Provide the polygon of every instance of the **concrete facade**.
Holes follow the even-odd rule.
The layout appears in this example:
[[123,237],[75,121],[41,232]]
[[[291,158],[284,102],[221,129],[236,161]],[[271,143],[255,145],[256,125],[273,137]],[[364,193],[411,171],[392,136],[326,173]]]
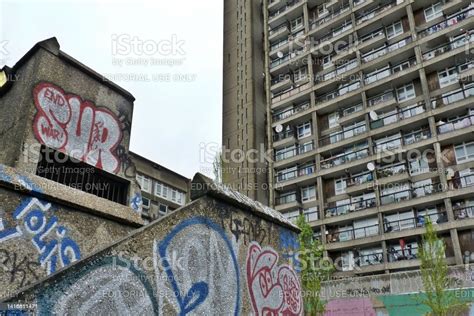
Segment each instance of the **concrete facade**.
[[145,221],[152,221],[184,205],[190,201],[190,190],[191,180],[161,165],[135,153],[129,152],[136,170],[137,180],[140,185],[143,203],[142,208],[142,216]]
[[[266,125],[266,106],[264,84],[265,69],[264,64],[263,37],[263,18],[260,1],[238,0],[234,1],[224,1],[224,53],[223,76],[223,127],[222,131],[223,159],[223,182],[238,191],[268,206],[268,183],[267,178],[268,168],[266,153],[266,134],[262,133]],[[244,158],[249,152],[249,150],[258,150],[251,155],[251,159]]]
[[302,300],[300,284],[297,274],[288,264],[287,254],[295,243],[298,229],[276,212],[238,193],[219,186],[203,176],[197,174],[193,182],[193,202],[158,220],[59,273],[27,288],[7,301],[16,304],[34,304],[33,309],[40,314],[137,314],[200,314],[237,315],[262,314],[266,311],[276,314],[297,315],[302,314]]

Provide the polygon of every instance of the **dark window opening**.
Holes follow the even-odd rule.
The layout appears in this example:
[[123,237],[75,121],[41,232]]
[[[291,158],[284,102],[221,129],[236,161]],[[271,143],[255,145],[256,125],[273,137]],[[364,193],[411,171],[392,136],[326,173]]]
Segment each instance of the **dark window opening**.
[[95,195],[120,204],[126,205],[129,183],[126,181],[103,171],[90,165],[70,157],[61,152],[52,149],[42,145],[40,152],[40,159],[37,166],[36,174],[41,177],[57,182],[78,190]]

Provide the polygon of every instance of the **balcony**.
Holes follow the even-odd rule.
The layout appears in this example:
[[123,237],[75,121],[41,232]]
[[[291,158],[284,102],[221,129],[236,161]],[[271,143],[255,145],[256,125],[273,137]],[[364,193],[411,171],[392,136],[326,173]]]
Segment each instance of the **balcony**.
[[351,228],[338,230],[334,232],[328,234],[327,241],[330,243],[346,241],[358,239],[378,235],[379,231],[379,224],[372,225],[358,228]]
[[469,206],[465,207],[455,207],[453,208],[455,219],[458,220],[473,219],[474,217],[474,206]]
[[273,20],[280,16],[281,16],[286,12],[300,4],[303,3],[303,0],[295,0],[291,1],[288,1],[286,5],[282,7],[275,11],[269,13],[269,22],[273,22],[270,20]]
[[334,21],[337,17],[342,15],[343,13],[351,11],[350,10],[350,3],[349,2],[342,4],[342,6],[336,10],[332,11],[333,12],[323,17],[321,17],[315,20],[310,22],[310,29],[313,30],[331,21]]
[[423,140],[430,139],[431,135],[429,128],[424,128],[424,129],[411,132],[399,137],[387,139],[386,141],[375,140],[374,148],[374,152],[378,153],[382,153],[386,151],[389,152],[395,149],[401,148],[401,147],[413,144]]
[[412,42],[412,37],[410,36],[402,40],[387,47],[385,46],[370,52],[362,55],[362,59],[364,63],[367,63],[378,58],[402,48]]
[[290,193],[292,194],[287,194],[276,198],[275,201],[275,203],[277,206],[284,205],[292,203],[299,203],[299,201],[296,193]]
[[309,164],[311,165],[306,165],[299,167],[295,170],[288,170],[281,172],[282,171],[277,171],[277,173],[275,177],[275,181],[278,183],[287,181],[299,178],[308,175],[314,174],[315,172],[316,166],[313,164]]
[[275,95],[272,99],[272,104],[274,104],[289,98],[298,94],[303,91],[307,90],[311,87],[311,83],[307,83],[300,86],[284,91]]
[[286,130],[280,133],[275,133],[273,136],[273,141],[276,142],[289,138],[294,137],[295,135],[295,131],[292,129],[288,129],[290,130]]
[[469,7],[465,8],[459,12],[456,16],[444,20],[436,24],[422,30],[418,32],[418,34],[420,38],[425,37],[438,32],[447,28],[458,24],[464,20],[472,16],[474,16],[474,8],[471,8],[471,6],[467,6]]
[[406,164],[404,163],[399,163],[387,167],[379,168],[377,170],[377,175],[379,179],[396,176],[397,175],[407,174],[408,172],[408,168]]
[[474,114],[472,115],[466,115],[462,117],[456,119],[449,122],[445,122],[441,120],[437,122],[437,129],[439,134],[443,134],[448,133],[470,127],[474,125]]
[[314,142],[312,141],[305,144],[299,145],[295,147],[286,150],[280,151],[275,153],[275,161],[280,161],[301,155],[308,152],[312,151],[314,148]]
[[416,116],[425,112],[426,108],[425,104],[423,101],[411,107],[400,109],[395,110],[396,113],[383,116],[377,120],[375,120],[370,123],[371,129],[375,129],[394,124],[412,117]]
[[452,184],[448,183],[452,189],[458,189],[469,188],[473,186],[474,186],[474,174],[470,174],[472,175],[462,176],[456,177],[452,179]]
[[388,262],[394,262],[408,260],[413,260],[417,259],[418,247],[417,245],[408,244],[404,249],[395,249],[392,245],[392,247],[387,246],[388,250],[387,252],[388,256]]
[[363,125],[359,125],[348,129],[344,129],[343,131],[335,133],[331,133],[330,135],[322,137],[319,141],[319,143],[320,147],[329,145],[337,143],[351,138],[357,136],[366,132],[367,130],[365,123],[365,121],[362,121]]
[[283,22],[285,23],[281,24],[278,26],[269,30],[269,38],[270,40],[274,39],[278,36],[286,36],[290,33],[290,29],[287,22]]
[[325,212],[325,216],[326,218],[343,215],[347,214],[350,212],[355,212],[371,208],[376,207],[376,201],[375,197],[370,199],[362,200],[355,202],[337,206],[331,207],[326,208]]
[[273,122],[277,122],[293,116],[297,114],[298,113],[310,108],[310,102],[305,102],[298,105],[296,105],[290,108],[285,109],[274,114],[273,115]]
[[452,104],[470,97],[474,96],[474,87],[470,87],[472,88],[466,88],[468,89],[463,88],[451,91],[443,94],[439,96],[433,97],[431,99],[431,104],[433,108],[433,109],[438,108]]
[[337,89],[334,90],[321,96],[318,96],[316,100],[316,104],[320,104],[333,100],[350,92],[358,90],[361,86],[361,85],[360,81],[356,81],[342,86]]
[[311,207],[313,208],[304,209],[303,212],[306,222],[313,222],[319,220],[319,212],[317,207]]
[[[426,52],[422,55],[424,61],[426,61],[430,60],[454,50],[467,44],[468,42],[466,38],[463,38],[458,40],[446,43],[443,44],[437,47]],[[474,41],[474,37],[472,35],[469,41],[469,42],[473,42]]]
[[393,221],[388,221],[384,218],[384,232],[387,233],[401,231],[407,229],[412,229],[420,227],[424,227],[426,222],[426,217],[430,219],[431,222],[435,224],[443,222],[447,220],[446,214],[443,212],[438,212],[424,216],[420,215],[416,217],[412,217]]
[[[437,193],[442,192],[442,183],[432,183],[426,185],[420,186],[416,186],[405,190],[401,190],[396,192],[383,195],[381,195],[381,205],[386,205],[395,203],[399,203],[405,201],[431,195]],[[412,186],[410,185],[406,185],[407,187]]]
[[369,107],[377,106],[377,105],[385,103],[391,101],[395,102],[396,100],[395,94],[394,90],[389,90],[368,99],[368,103]]
[[326,169],[328,169],[337,166],[349,163],[353,161],[365,158],[369,156],[369,150],[367,147],[365,148],[354,151],[349,152],[330,157],[331,158],[323,159],[321,162],[321,168]]
[[406,60],[391,68],[386,68],[381,70],[374,73],[366,74],[365,77],[365,84],[368,85],[381,80],[399,72],[403,71],[416,65],[416,58],[411,58],[413,59]]
[[370,20],[374,20],[378,19],[376,17],[386,11],[398,5],[400,1],[394,0],[384,5],[380,5],[373,9],[368,12],[365,12],[356,16],[356,24],[358,25]]

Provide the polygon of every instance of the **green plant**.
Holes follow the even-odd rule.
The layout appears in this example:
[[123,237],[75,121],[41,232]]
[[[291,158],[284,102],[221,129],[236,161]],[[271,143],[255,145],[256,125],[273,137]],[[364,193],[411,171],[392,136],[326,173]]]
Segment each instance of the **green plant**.
[[438,237],[431,221],[429,217],[426,217],[425,222],[426,231],[422,237],[422,243],[419,248],[419,257],[421,261],[421,266],[420,268],[424,291],[424,295],[421,296],[420,303],[430,307],[431,311],[428,315],[438,316],[457,315],[461,315],[466,311],[467,307],[456,295],[456,290],[446,290],[454,287],[455,283],[454,279],[450,277],[447,263],[445,259],[445,245],[444,240]]
[[311,227],[306,221],[304,215],[300,215],[297,221],[297,226],[302,230],[298,237],[299,245],[300,246],[298,259],[301,264],[301,273],[302,287],[305,294],[303,298],[304,304],[305,314],[310,315],[322,315],[325,310],[325,303],[321,298],[321,285],[323,280],[327,280],[334,270],[334,266],[323,260],[324,258],[324,249],[320,241],[313,238],[313,231]]

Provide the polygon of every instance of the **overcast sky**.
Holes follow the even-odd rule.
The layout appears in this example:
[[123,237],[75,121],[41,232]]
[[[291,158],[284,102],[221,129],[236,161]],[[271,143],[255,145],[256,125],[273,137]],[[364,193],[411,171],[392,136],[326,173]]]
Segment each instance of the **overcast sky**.
[[[222,0],[174,0],[170,1],[160,0],[149,1],[141,0],[82,0],[41,0],[0,0],[0,49],[9,51],[7,56],[0,55],[0,68],[5,64],[11,66],[37,42],[54,36],[58,38],[62,50],[98,72],[110,76],[115,76],[115,82],[132,93],[136,97],[133,121],[131,150],[191,178],[197,171],[206,172],[213,165],[205,160],[200,149],[203,143],[214,144],[221,142],[222,46]],[[174,65],[124,65],[130,61],[143,63],[144,60],[162,63],[174,63]],[[139,80],[124,79],[123,75],[139,76]],[[134,39],[136,44],[124,45]],[[140,43],[146,44],[144,48],[138,47]]]

